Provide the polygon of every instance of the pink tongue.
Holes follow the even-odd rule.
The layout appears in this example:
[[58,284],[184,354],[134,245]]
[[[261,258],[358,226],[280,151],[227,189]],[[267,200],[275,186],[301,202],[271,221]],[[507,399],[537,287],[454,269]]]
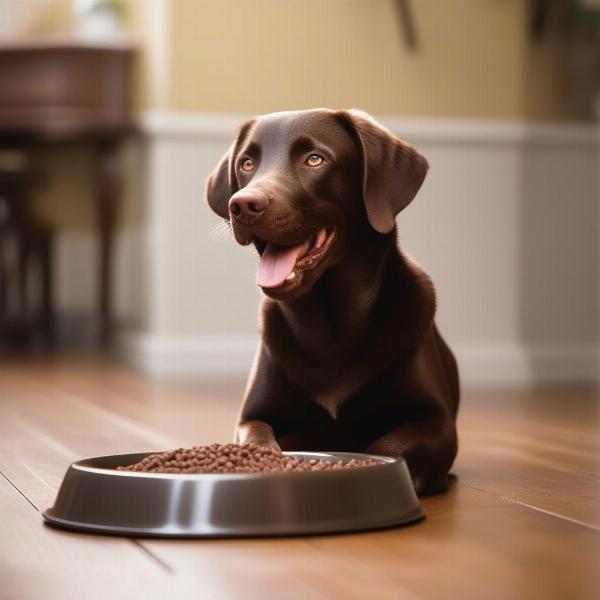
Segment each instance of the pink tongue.
[[256,276],[256,282],[258,286],[267,288],[280,286],[292,272],[298,257],[306,244],[301,244],[297,246],[287,247],[278,246],[268,243],[260,259]]

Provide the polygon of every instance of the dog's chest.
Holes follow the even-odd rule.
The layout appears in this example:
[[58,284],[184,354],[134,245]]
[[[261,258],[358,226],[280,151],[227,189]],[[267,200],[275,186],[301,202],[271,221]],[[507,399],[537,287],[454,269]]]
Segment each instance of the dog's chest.
[[369,381],[369,376],[361,366],[352,365],[344,369],[333,369],[329,371],[325,370],[317,380],[307,380],[298,382],[307,395],[309,399],[325,409],[333,419],[337,419],[343,403],[366,386]]
[[379,338],[380,348],[376,358],[371,352],[364,352],[364,342],[368,336],[359,336],[359,341],[344,338],[333,343],[329,340],[321,341],[313,335],[293,334],[284,322],[280,321],[278,313],[266,314],[273,318],[265,329],[264,340],[272,357],[282,368],[291,383],[300,388],[308,399],[320,406],[334,419],[337,419],[343,403],[366,387],[378,371],[377,367],[384,363],[387,353],[381,351],[383,339]]
[[343,385],[326,390],[310,394],[311,400],[325,409],[333,419],[337,419],[341,407],[344,402],[351,394],[352,390]]

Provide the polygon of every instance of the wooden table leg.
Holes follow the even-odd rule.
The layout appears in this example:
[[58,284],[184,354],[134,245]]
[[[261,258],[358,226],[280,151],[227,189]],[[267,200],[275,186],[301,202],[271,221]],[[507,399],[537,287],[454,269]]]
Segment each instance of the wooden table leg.
[[106,345],[111,339],[113,323],[112,290],[112,274],[114,243],[114,232],[117,216],[119,198],[121,190],[121,178],[118,155],[118,142],[106,142],[98,145],[97,151],[96,207],[98,230],[98,304],[99,340],[101,344]]
[[0,325],[4,323],[7,317],[7,287],[8,283],[7,279],[6,268],[4,262],[4,258],[3,241],[6,234],[0,229]]
[[47,347],[51,347],[54,343],[55,339],[54,321],[53,282],[53,240],[52,231],[48,229],[43,234],[41,242],[42,250],[40,254],[42,279],[42,320],[44,340]]

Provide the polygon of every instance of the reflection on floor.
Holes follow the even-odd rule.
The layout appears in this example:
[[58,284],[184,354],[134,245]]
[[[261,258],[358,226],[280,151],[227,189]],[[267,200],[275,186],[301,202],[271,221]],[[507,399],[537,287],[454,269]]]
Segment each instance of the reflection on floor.
[[281,539],[190,541],[124,539],[68,533],[42,526],[40,511],[51,505],[68,462],[87,456],[150,450],[229,440],[244,385],[243,381],[200,381],[177,384],[153,381],[100,359],[41,361],[3,361],[0,367],[0,507],[4,517],[0,539],[0,579],[7,598],[188,597],[245,599],[330,598],[594,598],[600,585],[600,401],[594,390],[576,389],[521,393],[469,392],[463,402],[459,423],[461,449],[454,471],[458,478],[448,494],[423,499],[428,519],[412,527],[351,535]]

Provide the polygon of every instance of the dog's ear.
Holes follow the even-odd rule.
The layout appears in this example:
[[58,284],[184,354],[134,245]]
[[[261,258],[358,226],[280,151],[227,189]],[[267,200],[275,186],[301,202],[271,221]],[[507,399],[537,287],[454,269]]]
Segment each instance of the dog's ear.
[[407,143],[395,136],[366,113],[353,109],[334,112],[336,117],[354,137],[362,154],[363,172],[363,197],[369,222],[375,230],[381,233],[388,233],[394,228],[396,215],[412,201],[422,184],[428,169],[428,161]]
[[236,138],[213,171],[206,180],[205,189],[205,197],[211,209],[220,216],[229,221],[229,201],[231,197],[238,189],[238,184],[235,172],[235,157],[249,130],[255,121],[253,119],[244,123],[241,127]]

